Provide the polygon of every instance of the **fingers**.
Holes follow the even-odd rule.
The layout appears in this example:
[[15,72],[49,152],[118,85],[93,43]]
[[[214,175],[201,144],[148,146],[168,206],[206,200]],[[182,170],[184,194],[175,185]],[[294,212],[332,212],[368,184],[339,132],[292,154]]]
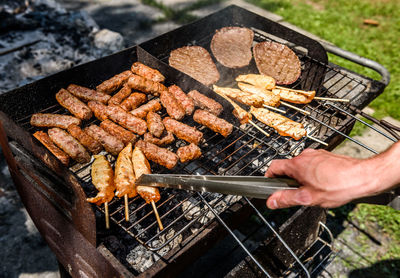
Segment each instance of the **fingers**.
[[280,176],[290,176],[290,173],[289,166],[291,162],[291,160],[284,159],[280,160],[273,160],[270,166],[265,174],[265,176],[270,178]]
[[303,188],[298,188],[300,189],[290,190],[286,190],[278,191],[273,194],[268,198],[267,203],[268,208],[272,209],[285,208],[299,205],[303,205],[308,206],[312,204],[312,194],[307,190]]

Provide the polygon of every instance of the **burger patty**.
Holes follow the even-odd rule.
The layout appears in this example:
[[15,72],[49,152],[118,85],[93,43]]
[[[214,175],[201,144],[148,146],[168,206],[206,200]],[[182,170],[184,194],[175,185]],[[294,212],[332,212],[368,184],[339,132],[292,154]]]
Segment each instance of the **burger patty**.
[[226,67],[233,68],[238,68],[246,66],[250,63],[252,57],[251,48],[253,40],[254,35],[253,31],[247,28],[237,27],[225,27],[216,31],[212,39],[211,44],[211,50],[213,54],[219,63]]
[[261,42],[255,45],[253,49],[253,53],[256,64],[258,69],[261,74],[273,77],[276,81],[277,84],[291,84],[296,81],[299,77],[301,73],[301,66],[299,58],[297,56],[291,49],[284,45],[279,43],[265,41],[267,42]]

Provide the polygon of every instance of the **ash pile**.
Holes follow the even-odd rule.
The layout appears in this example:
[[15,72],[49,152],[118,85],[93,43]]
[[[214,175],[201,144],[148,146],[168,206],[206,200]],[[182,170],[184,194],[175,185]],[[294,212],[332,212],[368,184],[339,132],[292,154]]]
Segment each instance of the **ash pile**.
[[49,75],[112,53],[125,47],[123,38],[120,34],[105,29],[101,30],[92,18],[85,11],[74,12],[68,11],[52,0],[7,0],[0,2],[0,94]]

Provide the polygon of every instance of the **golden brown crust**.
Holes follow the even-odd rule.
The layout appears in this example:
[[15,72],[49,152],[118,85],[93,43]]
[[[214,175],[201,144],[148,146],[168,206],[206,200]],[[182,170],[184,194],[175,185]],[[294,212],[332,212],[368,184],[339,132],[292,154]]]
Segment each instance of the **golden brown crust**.
[[132,162],[132,145],[130,142],[119,154],[115,166],[115,170],[114,181],[116,189],[116,196],[119,197],[126,195],[131,198],[137,195],[135,184],[135,177]]
[[74,124],[79,125],[81,124],[81,120],[75,117],[67,115],[63,115],[46,113],[36,113],[31,116],[30,124],[33,126],[40,127],[56,127],[64,129],[67,129],[69,125]]
[[74,125],[70,125],[67,130],[71,135],[75,138],[85,147],[92,153],[95,154],[99,153],[102,149],[102,147],[101,143],[92,137],[79,127],[80,126]]
[[136,92],[134,92],[129,96],[120,104],[121,108],[122,108],[127,111],[132,111],[130,110],[135,109],[147,101],[147,96],[144,94]]
[[198,158],[202,155],[201,150],[198,146],[192,143],[189,145],[181,147],[177,150],[177,154],[180,159],[181,162],[184,163]]
[[177,120],[178,120],[182,119],[185,115],[185,111],[180,105],[173,95],[168,91],[163,91],[160,96],[160,99],[162,104],[166,109],[169,116]]
[[106,120],[108,117],[108,112],[107,106],[100,102],[96,101],[89,101],[88,103],[88,107],[92,110],[96,118],[102,121]]
[[111,98],[108,102],[108,104],[114,104],[118,105],[119,104],[126,98],[131,94],[131,88],[126,84],[124,84],[122,88],[113,96]]
[[53,155],[65,165],[67,166],[69,163],[69,156],[63,151],[54,144],[51,140],[47,133],[42,131],[38,131],[33,134],[33,136],[41,142]]
[[135,143],[137,139],[136,135],[120,126],[109,120],[106,120],[100,123],[100,127],[103,129],[108,133],[117,138],[124,143],[125,146],[130,143]]
[[143,119],[136,117],[122,109],[120,106],[112,104],[108,106],[108,114],[109,118],[123,127],[137,134],[142,135],[147,131],[147,123]]
[[180,87],[176,85],[172,85],[168,87],[168,91],[173,95],[179,104],[185,111],[186,115],[190,115],[193,113],[194,109],[194,103],[192,99],[188,95],[184,93]]
[[118,155],[120,151],[124,148],[124,145],[122,141],[121,141],[117,138],[111,135],[98,126],[96,125],[89,125],[91,126],[85,128],[84,130],[92,137],[99,141],[103,146],[106,151],[113,155]]
[[193,100],[195,105],[201,109],[208,111],[213,114],[217,116],[220,115],[223,110],[223,109],[222,105],[218,102],[202,94],[196,90],[191,90],[188,94]]
[[159,138],[155,137],[150,133],[146,133],[145,132],[143,141],[149,142],[158,146],[165,146],[170,144],[174,142],[175,140],[175,139],[172,133],[168,131],[167,131],[165,135],[163,137]]
[[108,95],[103,93],[98,92],[89,88],[88,88],[74,84],[70,84],[67,88],[68,91],[75,96],[83,101],[87,102],[92,100],[101,102],[102,103],[107,103],[111,96]]
[[178,161],[178,158],[176,154],[164,148],[159,147],[151,143],[141,140],[140,140],[136,143],[136,147],[140,148],[145,155],[147,159],[148,159],[169,169],[173,169],[176,165]]
[[197,109],[199,110],[196,110],[193,116],[194,121],[203,125],[207,127],[215,132],[220,134],[225,137],[232,133],[233,129],[233,125],[229,123],[223,119],[217,117],[213,114],[208,112],[208,111]]
[[128,79],[128,84],[132,89],[141,91],[142,92],[154,95],[155,96],[159,96],[162,91],[166,91],[167,89],[164,85],[158,82],[155,82],[138,75],[134,74]]
[[168,131],[172,133],[179,138],[186,141],[190,143],[193,143],[197,145],[199,144],[203,137],[203,133],[199,131],[194,127],[185,124],[175,120],[168,117],[167,117],[163,119],[163,121],[164,125]]
[[146,119],[146,120],[149,132],[155,136],[158,137],[160,137],[163,133],[165,129],[164,125],[163,124],[162,119],[160,115],[152,111],[151,111],[147,114]]
[[91,167],[91,175],[93,184],[99,192],[95,197],[91,198],[87,198],[87,201],[91,203],[95,203],[96,205],[100,205],[106,202],[110,202],[114,196],[115,185],[114,184],[114,174],[111,165],[103,155],[95,155],[94,157],[95,159]]
[[151,100],[145,104],[142,105],[135,109],[130,112],[133,116],[140,118],[145,118],[148,112],[152,111],[155,112],[161,110],[162,108],[161,104],[159,99],[153,99]]
[[132,74],[131,70],[127,70],[114,76],[98,85],[96,88],[97,91],[102,93],[109,94],[122,87],[125,82],[127,82],[127,81]]
[[60,105],[67,109],[69,112],[78,118],[84,120],[89,120],[92,116],[93,115],[91,110],[88,106],[73,95],[66,90],[64,89],[60,89],[58,93],[56,94],[56,98]]
[[165,77],[157,70],[147,66],[139,62],[136,62],[132,64],[131,71],[135,74],[143,77],[147,79],[151,80],[155,82],[163,82],[165,81]]

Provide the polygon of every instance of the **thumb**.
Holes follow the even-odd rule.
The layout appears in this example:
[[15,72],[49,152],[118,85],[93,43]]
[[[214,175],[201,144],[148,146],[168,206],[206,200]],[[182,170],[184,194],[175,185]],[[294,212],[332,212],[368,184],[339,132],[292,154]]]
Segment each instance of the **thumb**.
[[268,198],[267,203],[267,207],[271,209],[285,208],[300,205],[304,205],[306,206],[311,205],[312,201],[312,197],[311,193],[307,190],[303,188],[298,188],[300,189],[288,190],[284,190],[278,191],[273,194]]

